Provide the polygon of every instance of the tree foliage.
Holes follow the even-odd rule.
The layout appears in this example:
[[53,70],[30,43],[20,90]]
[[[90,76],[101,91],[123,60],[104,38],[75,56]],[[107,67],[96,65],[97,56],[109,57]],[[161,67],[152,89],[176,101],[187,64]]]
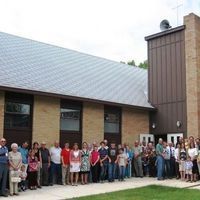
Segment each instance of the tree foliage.
[[123,61],[120,61],[120,63],[127,64],[131,66],[135,66],[140,68],[147,69],[148,67],[148,61],[146,60],[142,62],[141,62],[137,65],[134,60],[130,60],[132,61],[128,61],[127,63]]

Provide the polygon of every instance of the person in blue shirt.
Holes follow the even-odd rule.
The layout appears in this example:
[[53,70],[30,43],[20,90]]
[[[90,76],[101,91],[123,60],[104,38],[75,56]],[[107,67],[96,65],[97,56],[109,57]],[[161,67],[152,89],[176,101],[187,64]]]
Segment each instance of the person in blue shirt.
[[22,162],[24,165],[26,169],[25,171],[27,171],[28,163],[28,145],[29,145],[27,141],[25,141],[24,143],[23,141],[22,147],[21,145],[18,149],[18,152],[20,152],[22,156]]
[[5,138],[1,138],[0,143],[0,195],[6,197],[8,197],[7,190],[6,192],[6,187],[8,171],[8,148],[4,145],[6,145],[6,141]]

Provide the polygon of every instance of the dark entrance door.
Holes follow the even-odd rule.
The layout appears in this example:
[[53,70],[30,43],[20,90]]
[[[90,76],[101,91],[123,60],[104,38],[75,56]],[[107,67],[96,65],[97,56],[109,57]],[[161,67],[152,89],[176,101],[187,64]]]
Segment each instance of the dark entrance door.
[[7,92],[5,94],[5,102],[4,123],[4,137],[6,138],[7,142],[7,146],[10,148],[11,143],[16,143],[20,145],[25,141],[27,141],[31,146],[32,138],[32,124],[33,96],[31,95],[15,93]]
[[66,100],[62,99],[64,100],[61,100],[60,117],[60,144],[62,148],[67,141],[70,145],[70,147],[72,147],[74,143],[78,143],[80,148],[81,148],[82,138],[82,103],[78,102],[74,102]]

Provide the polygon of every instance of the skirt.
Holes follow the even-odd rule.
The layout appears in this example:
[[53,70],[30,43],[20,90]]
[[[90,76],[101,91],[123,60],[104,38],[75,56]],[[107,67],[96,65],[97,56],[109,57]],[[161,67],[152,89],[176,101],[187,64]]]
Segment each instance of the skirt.
[[70,163],[70,172],[80,172],[80,163]]

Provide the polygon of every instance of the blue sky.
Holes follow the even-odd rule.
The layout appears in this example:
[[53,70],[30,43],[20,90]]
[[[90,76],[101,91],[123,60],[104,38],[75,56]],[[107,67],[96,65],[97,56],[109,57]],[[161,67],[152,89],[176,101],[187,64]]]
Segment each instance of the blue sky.
[[[183,24],[183,16],[193,12],[200,16],[200,0],[16,0],[0,0],[0,31],[5,32],[40,41],[72,49],[117,61],[127,61],[133,59],[138,63],[147,58],[146,43],[144,37],[151,34],[156,33],[160,31],[159,26],[160,22],[164,19],[168,19],[173,28]],[[178,10],[178,24],[177,21],[177,10],[173,8],[181,4]]]

